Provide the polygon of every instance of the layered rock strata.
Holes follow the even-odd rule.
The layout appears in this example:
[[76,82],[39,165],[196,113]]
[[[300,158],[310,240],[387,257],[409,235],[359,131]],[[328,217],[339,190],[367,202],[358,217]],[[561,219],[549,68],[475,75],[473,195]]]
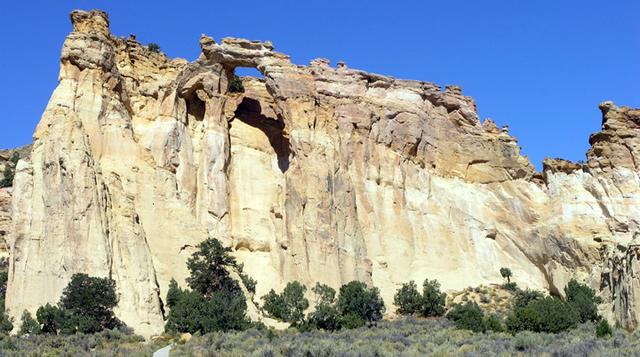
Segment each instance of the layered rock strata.
[[[586,164],[547,159],[543,172],[537,174],[506,128],[498,129],[491,120],[479,121],[475,102],[458,87],[398,79],[347,68],[342,62],[335,68],[322,58],[306,66],[294,65],[270,43],[227,38],[218,43],[205,35],[199,40],[203,52],[195,62],[168,58],[128,39],[111,36],[106,13],[75,11],[70,15],[74,29],[63,44],[59,83],[36,130],[31,158],[19,162],[14,187],[10,277],[6,306],[13,316],[57,300],[71,275],[79,271],[115,279],[120,297],[117,315],[139,333],[150,336],[163,330],[164,300],[170,278],[185,281],[185,262],[197,243],[212,236],[231,246],[246,272],[258,281],[257,296],[295,279],[309,285],[319,281],[336,287],[355,278],[379,287],[388,306],[398,285],[409,280],[438,279],[447,290],[501,281],[499,267],[511,267],[518,285],[559,293],[572,276],[591,284],[606,300],[601,313],[630,327],[636,327],[640,297],[633,269],[619,267],[604,252],[611,247],[629,247],[640,222],[638,110],[602,103],[603,131],[593,135]],[[243,78],[244,93],[230,93],[229,84],[236,67],[256,67],[264,78]]]

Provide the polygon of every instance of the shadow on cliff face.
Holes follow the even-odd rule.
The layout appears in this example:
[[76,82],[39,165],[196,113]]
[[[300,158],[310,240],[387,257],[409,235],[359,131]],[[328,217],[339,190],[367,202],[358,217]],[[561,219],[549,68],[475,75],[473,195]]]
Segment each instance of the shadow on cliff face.
[[276,119],[268,117],[262,114],[262,110],[260,102],[255,99],[244,97],[242,101],[238,106],[235,112],[235,118],[245,123],[262,131],[267,137],[277,156],[278,166],[281,172],[284,173],[288,170],[289,166],[291,152],[289,139],[283,134],[284,122],[280,119]]

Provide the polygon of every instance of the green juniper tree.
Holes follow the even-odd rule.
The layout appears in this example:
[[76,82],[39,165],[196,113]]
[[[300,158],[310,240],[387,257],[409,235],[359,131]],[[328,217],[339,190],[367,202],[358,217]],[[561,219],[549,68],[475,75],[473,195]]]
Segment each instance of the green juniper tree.
[[232,249],[223,246],[217,239],[210,238],[200,243],[197,249],[187,261],[187,266],[190,272],[187,282],[191,290],[182,290],[173,278],[170,282],[166,300],[170,312],[164,329],[169,332],[207,333],[217,331],[244,330],[250,326],[250,322],[246,316],[247,305],[245,296],[238,282],[231,277],[230,269],[242,274],[242,268],[230,254]]
[[370,288],[366,286],[363,282],[357,281],[352,281],[340,287],[337,303],[337,308],[342,318],[343,326],[347,328],[354,328],[362,326],[366,323],[370,325],[381,319],[385,310],[385,306],[378,289],[374,287]]
[[32,317],[31,313],[24,309],[21,319],[21,325],[18,335],[33,335],[40,334],[41,330],[40,328],[40,324]]
[[297,281],[293,281],[288,283],[281,294],[278,294],[272,289],[267,295],[263,296],[264,303],[263,308],[270,316],[292,324],[295,326],[300,325],[304,319],[304,312],[309,306],[309,302],[304,296],[307,287]]

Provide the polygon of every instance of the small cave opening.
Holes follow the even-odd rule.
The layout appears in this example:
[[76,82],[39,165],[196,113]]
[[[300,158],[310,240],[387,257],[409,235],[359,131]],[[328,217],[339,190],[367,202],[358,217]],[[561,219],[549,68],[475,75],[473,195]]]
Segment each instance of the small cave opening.
[[283,174],[289,169],[291,151],[289,139],[284,134],[284,121],[280,118],[277,119],[268,117],[262,114],[262,109],[261,104],[258,100],[248,97],[244,97],[235,111],[235,120],[239,120],[246,124],[263,132],[268,139],[271,146],[274,150],[277,156],[277,161],[278,167]]
[[186,109],[188,118],[197,121],[202,121],[204,118],[206,107],[205,103],[199,96],[197,92],[203,88],[196,88],[189,91],[184,97],[186,105]]

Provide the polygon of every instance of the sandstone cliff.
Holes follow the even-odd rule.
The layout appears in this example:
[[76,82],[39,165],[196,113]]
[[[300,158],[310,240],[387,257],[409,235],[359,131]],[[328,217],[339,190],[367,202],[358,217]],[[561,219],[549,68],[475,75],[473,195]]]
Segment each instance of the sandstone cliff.
[[[6,187],[4,188],[0,187],[0,260],[9,258],[9,247],[6,240],[8,235],[11,230],[11,187]],[[27,145],[19,148],[6,150],[0,150],[0,181],[4,181],[4,174],[6,166],[13,166],[12,158],[17,154],[18,157],[28,159],[31,146]]]
[[[389,306],[397,286],[411,279],[437,278],[447,290],[501,281],[499,267],[510,266],[519,285],[560,293],[571,276],[589,282],[606,301],[601,312],[631,328],[638,326],[640,295],[636,243],[632,239],[640,221],[640,137],[640,111],[603,102],[603,131],[592,136],[587,164],[548,159],[543,173],[536,173],[506,129],[499,130],[492,121],[479,121],[474,100],[462,94],[460,87],[397,79],[356,70],[318,58],[308,66],[294,65],[270,43],[228,38],[218,43],[204,35],[200,40],[202,55],[192,63],[153,52],[133,40],[111,36],[107,14],[100,11],[76,11],[71,14],[73,29],[63,45],[58,85],[35,132],[31,159],[19,161],[14,187],[10,272],[7,306],[13,317],[58,299],[71,274],[81,272],[115,278],[120,296],[117,314],[137,332],[148,336],[163,330],[164,298],[170,278],[186,278],[185,260],[198,242],[214,236],[233,248],[245,271],[258,280],[257,296],[297,278],[308,285],[320,281],[335,286],[356,278],[378,286]],[[245,93],[231,93],[228,85],[236,67],[256,67],[265,78],[243,78]]]

